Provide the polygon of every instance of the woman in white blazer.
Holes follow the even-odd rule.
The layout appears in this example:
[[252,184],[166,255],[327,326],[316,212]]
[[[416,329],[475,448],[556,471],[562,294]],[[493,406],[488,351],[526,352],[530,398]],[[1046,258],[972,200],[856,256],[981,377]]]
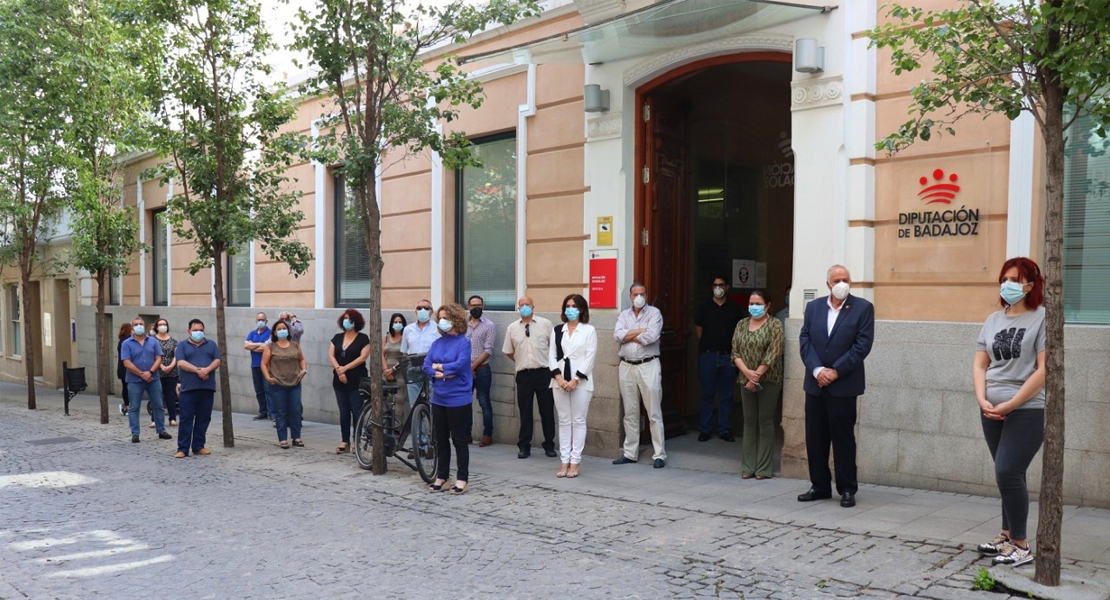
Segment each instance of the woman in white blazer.
[[549,362],[553,377],[551,385],[558,417],[561,466],[556,477],[577,478],[587,430],[586,425],[587,411],[593,392],[593,368],[597,347],[596,330],[589,323],[589,309],[587,300],[579,294],[570,294],[564,299],[561,317],[562,323],[554,328],[549,349]]

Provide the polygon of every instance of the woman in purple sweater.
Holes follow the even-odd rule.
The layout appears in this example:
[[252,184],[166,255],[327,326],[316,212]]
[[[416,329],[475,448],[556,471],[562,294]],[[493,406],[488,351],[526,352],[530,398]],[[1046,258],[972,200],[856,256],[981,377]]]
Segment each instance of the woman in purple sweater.
[[473,376],[471,368],[471,344],[465,335],[467,331],[466,312],[459,304],[449,304],[440,307],[436,312],[437,324],[442,336],[432,343],[424,362],[424,371],[432,383],[434,392],[431,399],[433,424],[436,448],[439,457],[436,479],[429,487],[429,492],[438,492],[443,490],[449,475],[451,452],[449,443],[453,442],[456,452],[457,469],[455,485],[449,489],[449,493],[457,495],[467,492],[469,453],[467,440],[472,428],[472,406]]

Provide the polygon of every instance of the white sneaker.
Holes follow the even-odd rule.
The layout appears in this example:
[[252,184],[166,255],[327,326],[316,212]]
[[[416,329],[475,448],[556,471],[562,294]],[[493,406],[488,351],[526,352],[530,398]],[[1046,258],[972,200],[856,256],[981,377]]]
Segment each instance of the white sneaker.
[[999,554],[1001,549],[1004,544],[1010,541],[1008,536],[1004,533],[1000,533],[988,542],[978,545],[977,549],[980,554],[986,556],[995,556]]
[[1010,542],[1005,542],[999,550],[999,555],[994,557],[992,563],[998,565],[1020,566],[1033,561],[1033,556],[1030,549],[1026,548],[1022,548]]

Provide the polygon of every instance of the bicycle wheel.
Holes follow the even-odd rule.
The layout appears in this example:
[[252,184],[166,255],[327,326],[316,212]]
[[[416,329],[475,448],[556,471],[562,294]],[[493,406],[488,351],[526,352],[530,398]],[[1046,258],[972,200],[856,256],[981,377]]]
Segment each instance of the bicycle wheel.
[[371,417],[372,412],[370,404],[366,403],[363,408],[358,419],[355,431],[356,438],[354,452],[357,462],[362,469],[371,469],[373,457],[373,427]]
[[418,472],[423,480],[427,483],[431,483],[435,478],[439,455],[436,449],[432,419],[429,405],[420,402],[413,409],[411,424],[411,438]]

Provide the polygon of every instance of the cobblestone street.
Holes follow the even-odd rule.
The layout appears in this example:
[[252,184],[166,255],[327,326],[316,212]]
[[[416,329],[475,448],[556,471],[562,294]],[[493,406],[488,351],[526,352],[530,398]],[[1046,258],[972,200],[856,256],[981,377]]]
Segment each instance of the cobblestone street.
[[[700,477],[740,478],[676,468],[655,471],[643,464],[617,468],[600,459],[586,459],[578,481],[555,480],[556,461],[540,457],[518,462],[513,447],[500,446],[472,451],[472,490],[462,497],[425,493],[417,475],[393,460],[387,476],[375,477],[357,467],[352,457],[330,454],[335,427],[310,423],[305,430],[307,449],[279,450],[263,427],[238,414],[236,448],[221,448],[218,417],[210,437],[211,456],[173,459],[173,444],[144,431],[142,444],[131,444],[120,416],[104,427],[96,423],[93,398],[82,396],[67,420],[49,391],[41,394],[42,411],[27,411],[7,385],[0,412],[0,598],[465,598],[660,598],[681,597],[744,598],[919,597],[941,599],[1006,598],[1002,595],[971,591],[971,579],[982,563],[972,545],[850,526],[813,525],[801,514],[782,517],[716,495],[680,506],[674,494]],[[834,514],[845,520],[859,515],[826,501],[808,509],[813,515]],[[793,491],[804,491],[804,482],[785,481]],[[1084,562],[1085,569],[1105,569],[1104,563]],[[770,504],[787,504],[785,494]]]

